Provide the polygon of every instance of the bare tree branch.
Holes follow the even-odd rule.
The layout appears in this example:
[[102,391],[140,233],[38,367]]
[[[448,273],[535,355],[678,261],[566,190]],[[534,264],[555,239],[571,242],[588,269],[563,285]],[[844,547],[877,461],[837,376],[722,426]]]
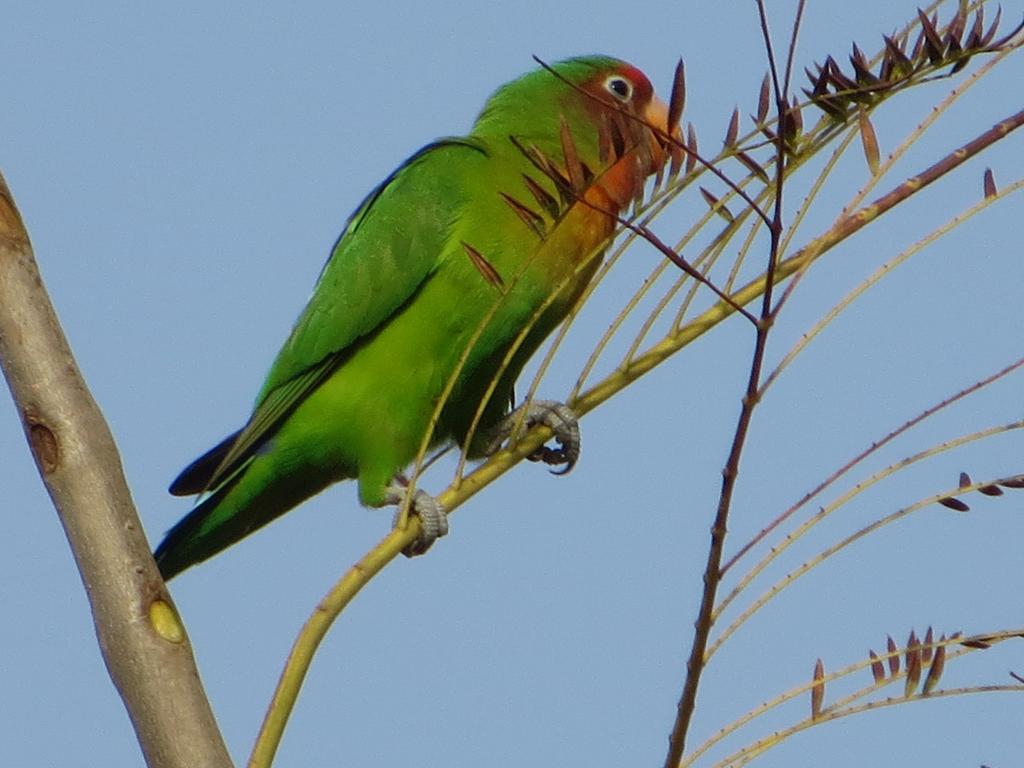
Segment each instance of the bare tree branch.
[[0,364],[10,388],[34,459],[64,528],[90,601],[99,642],[108,671],[126,706],[150,768],[228,767],[232,765],[201,684],[188,639],[152,558],[124,477],[120,459],[110,431],[80,374],[41,279],[22,220],[4,180],[0,174]]

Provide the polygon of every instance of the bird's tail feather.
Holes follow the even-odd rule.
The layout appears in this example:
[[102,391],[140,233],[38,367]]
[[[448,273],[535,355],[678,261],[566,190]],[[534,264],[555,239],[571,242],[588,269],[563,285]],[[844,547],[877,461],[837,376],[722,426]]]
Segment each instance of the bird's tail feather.
[[196,495],[208,490],[214,474],[220,467],[225,457],[233,445],[242,430],[238,430],[225,438],[219,443],[187,466],[175,479],[168,488],[171,495],[182,496]]
[[[153,554],[165,582],[188,567],[209,557],[235,542],[245,534],[231,531],[235,526],[229,525],[236,517],[220,507],[222,503],[244,474],[244,467],[213,491],[203,496],[188,514],[169,530]],[[205,456],[194,463],[204,460]]]
[[170,530],[154,554],[164,579],[168,580],[190,566],[209,558],[272,521],[341,477],[327,468],[303,464],[280,463],[272,454],[252,455],[210,492],[200,497],[195,508]]

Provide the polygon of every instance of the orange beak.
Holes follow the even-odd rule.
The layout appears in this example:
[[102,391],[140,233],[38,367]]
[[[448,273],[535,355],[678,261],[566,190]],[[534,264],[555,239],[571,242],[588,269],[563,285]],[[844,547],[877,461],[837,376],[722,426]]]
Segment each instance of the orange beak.
[[653,173],[663,166],[670,157],[675,160],[681,155],[682,151],[678,146],[665,137],[669,136],[677,141],[681,141],[682,135],[679,125],[668,127],[668,120],[669,110],[667,105],[656,96],[652,96],[651,100],[641,116],[652,127],[661,133],[653,134],[650,138],[650,143],[652,158],[652,166],[648,173]]

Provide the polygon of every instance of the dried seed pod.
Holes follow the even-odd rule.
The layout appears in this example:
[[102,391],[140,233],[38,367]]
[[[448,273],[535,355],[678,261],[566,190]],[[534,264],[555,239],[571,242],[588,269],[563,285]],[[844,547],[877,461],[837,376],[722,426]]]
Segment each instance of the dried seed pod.
[[671,135],[679,125],[684,110],[686,90],[685,87],[685,67],[682,59],[680,58],[677,64],[674,74],[673,83],[669,104],[667,124],[667,129]]
[[725,205],[722,204],[718,198],[703,186],[699,188],[701,193],[705,200],[714,211],[716,213],[730,223],[734,222],[734,217]]
[[569,181],[549,158],[538,148],[534,145],[523,145],[515,136],[510,136],[510,140],[513,144],[536,168],[553,182],[564,206],[576,201]]
[[[761,84],[758,101],[756,123],[762,123],[766,120],[769,106],[770,86],[770,79],[768,74],[766,74]],[[815,79],[808,71],[808,76],[811,81],[815,83]]]
[[739,109],[735,108],[733,113],[732,113],[723,144],[726,149],[734,147],[738,136],[739,122]]
[[983,36],[981,42],[983,46],[988,47],[992,42],[998,30],[998,27],[1001,20],[1001,7],[997,6],[996,14],[994,19],[987,32]]
[[984,24],[983,20],[984,16],[984,6],[979,6],[974,18],[971,30],[966,39],[965,46],[967,49],[972,50],[981,47],[983,43]]
[[876,86],[879,82],[879,78],[874,75],[870,70],[868,61],[858,46],[854,42],[853,47],[853,52],[850,57],[851,65],[853,66],[855,78],[858,84],[864,87],[870,88]]
[[504,292],[504,281],[492,264],[476,249],[464,241],[461,244],[471,261],[487,282],[494,286],[500,291]]
[[924,40],[924,51],[928,58],[931,64],[939,64],[943,62],[945,48],[936,28],[937,22],[936,18],[930,19],[918,8],[918,15]]
[[601,112],[598,127],[598,136],[599,158],[602,166],[611,166],[618,158],[614,153],[614,148],[611,137],[609,120],[606,112]]
[[884,682],[886,678],[885,669],[882,662],[873,650],[869,650],[869,657],[871,661],[871,669],[873,678],[875,683],[879,684]]
[[887,74],[880,79],[888,83],[891,79],[903,79],[912,73],[914,68],[913,63],[907,56],[902,48],[892,37],[884,36],[886,50],[882,66]]
[[698,150],[697,136],[695,127],[692,122],[688,124],[687,131],[686,147],[687,147],[685,166],[685,173],[689,174],[693,171],[697,162]]
[[587,184],[582,163],[568,124],[563,117],[560,124],[560,137],[565,165],[571,189],[576,196],[580,196],[585,192]]
[[945,41],[950,48],[955,45],[957,50],[962,49],[961,42],[962,36],[966,28],[966,24],[967,18],[965,8],[960,7],[955,14],[947,26],[945,34]]
[[946,497],[938,500],[938,503],[952,510],[960,512],[967,512],[971,508],[966,503],[954,497]]
[[833,57],[829,56],[826,62],[829,80],[832,84],[838,95],[844,96],[848,99],[858,100],[859,95],[863,100],[863,95],[856,82],[846,77],[842,72],[840,67]]
[[962,640],[960,644],[965,647],[982,650],[991,648],[991,643],[983,639],[977,638],[969,639]]
[[802,109],[799,101],[795,96],[787,113],[787,114],[792,121],[795,134],[797,137],[802,134],[804,125],[802,114]]
[[871,176],[877,176],[880,166],[880,154],[878,145],[877,136],[868,115],[867,110],[861,108],[858,112],[858,123],[862,146]]
[[504,193],[500,193],[502,198],[512,209],[517,215],[538,238],[542,239],[546,236],[545,227],[545,222],[542,216],[531,209],[514,198]]
[[678,143],[674,143],[670,152],[670,162],[668,172],[668,179],[675,179],[683,168],[684,164],[688,157],[688,153],[679,145],[683,143],[681,141]]
[[524,184],[544,211],[553,219],[557,219],[561,213],[561,208],[556,198],[549,193],[536,181],[526,174],[523,174],[523,178]]
[[915,633],[911,631],[905,652],[906,674],[904,696],[909,698],[915,692],[920,681],[922,669],[922,663],[920,647],[918,640]]
[[895,642],[890,635],[887,635],[887,648],[889,668],[891,677],[899,673],[900,667],[900,661],[899,656],[897,653],[898,648]]
[[744,166],[765,183],[769,183],[770,177],[763,167],[745,152],[741,151],[737,151],[736,155],[736,159],[741,162]]
[[916,63],[920,62],[925,40],[924,32],[921,32],[916,39],[910,55],[911,60]]
[[811,715],[812,719],[816,719],[820,716],[825,692],[824,673],[822,660],[818,658],[815,665],[813,675],[814,683],[811,688]]
[[946,649],[945,645],[939,645],[935,650],[922,690],[923,695],[930,694],[938,684],[943,673],[946,654]]
[[998,195],[993,173],[991,168],[986,168],[983,178],[983,186],[985,198],[992,198]]

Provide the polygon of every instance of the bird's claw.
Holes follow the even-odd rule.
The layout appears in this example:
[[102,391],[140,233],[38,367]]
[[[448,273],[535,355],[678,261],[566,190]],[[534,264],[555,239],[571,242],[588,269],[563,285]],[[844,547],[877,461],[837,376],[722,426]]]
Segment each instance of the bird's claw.
[[580,430],[577,417],[570,407],[561,402],[548,400],[535,400],[517,408],[507,416],[498,427],[488,449],[488,453],[492,453],[499,449],[512,435],[521,422],[524,431],[538,424],[549,427],[553,432],[557,447],[541,446],[525,458],[531,461],[540,462],[560,468],[551,470],[553,474],[564,475],[571,471],[579,459],[581,446]]
[[[437,539],[448,534],[447,515],[442,505],[433,496],[417,488],[409,505],[409,513],[416,515],[420,521],[420,535],[402,551],[404,555],[411,558],[426,553]],[[402,510],[408,490],[407,486],[395,484],[389,488],[388,501],[398,505],[393,521],[393,528],[398,528],[402,523]]]

